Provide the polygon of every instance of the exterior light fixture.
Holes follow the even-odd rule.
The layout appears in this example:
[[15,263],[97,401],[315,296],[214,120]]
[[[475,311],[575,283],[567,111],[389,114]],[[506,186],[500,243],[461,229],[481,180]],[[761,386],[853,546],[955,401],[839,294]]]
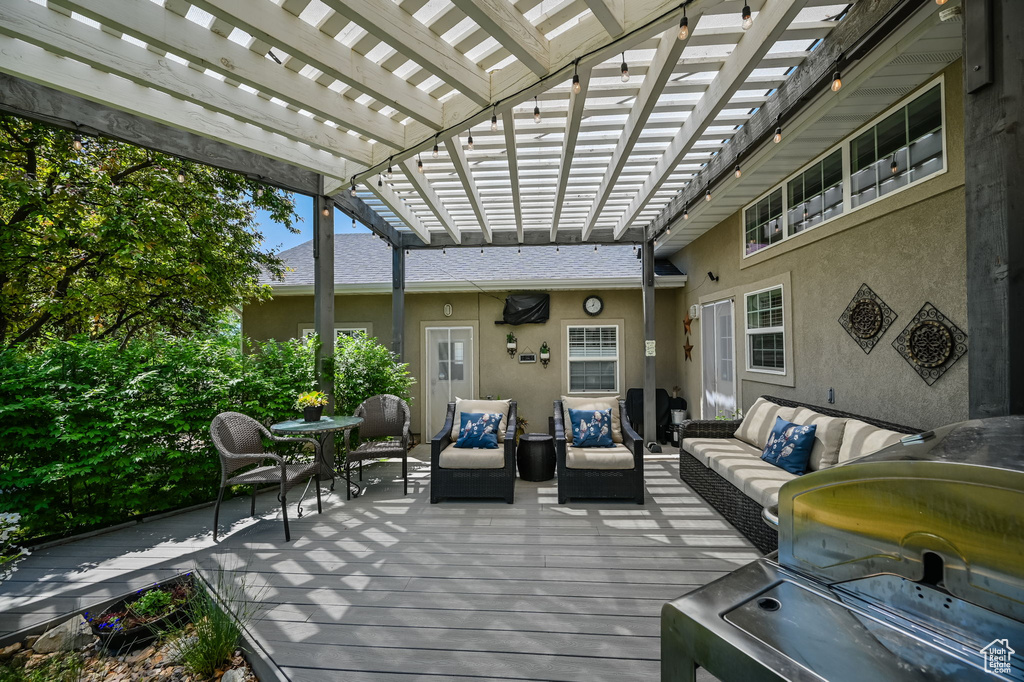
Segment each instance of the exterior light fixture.
[[436,134],[435,136],[435,143],[433,147],[432,154],[433,158],[438,158],[439,152],[439,148]]
[[741,169],[740,165],[736,164],[734,171],[734,174],[736,178],[740,178],[741,176]]
[[72,144],[74,151],[78,152],[83,150],[84,145],[81,136],[76,133],[73,137],[73,144]]
[[417,159],[417,170],[419,174],[423,174],[424,172],[424,167],[420,156],[418,154]]
[[833,92],[837,92],[842,88],[841,74],[838,69],[834,72],[833,79],[831,85],[831,89]]
[[621,82],[628,82],[629,78],[630,78],[628,65],[626,62],[624,53],[623,51],[622,56],[623,60],[620,67],[621,77]]
[[472,131],[470,128],[467,143],[467,149],[471,151],[474,150],[474,140],[472,135]]
[[389,157],[388,166],[386,172],[386,178],[389,182],[393,179],[392,158],[394,157]]
[[684,5],[682,18],[680,19],[678,36],[679,40],[686,40],[689,36],[688,19],[686,15],[686,10]]
[[743,30],[748,30],[752,25],[753,21],[751,11],[749,5],[744,5],[742,12],[742,25]]
[[498,130],[498,126],[496,112],[496,106],[493,110],[492,108],[491,126],[490,128],[492,132],[496,132]]
[[536,123],[541,123],[541,113],[537,96],[535,96],[534,121]]

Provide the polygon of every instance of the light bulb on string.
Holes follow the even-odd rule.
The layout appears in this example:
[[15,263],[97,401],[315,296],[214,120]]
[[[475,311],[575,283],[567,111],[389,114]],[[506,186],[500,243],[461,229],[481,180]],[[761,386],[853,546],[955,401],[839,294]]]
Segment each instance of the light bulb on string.
[[474,140],[472,135],[472,131],[470,128],[467,143],[467,149],[471,151],[474,150]]
[[560,246],[556,244],[556,253],[560,253]]
[[541,123],[541,112],[539,107],[539,103],[537,98],[535,95],[534,121],[536,123]]
[[838,69],[834,72],[833,79],[831,85],[831,89],[833,92],[837,92],[842,88],[841,74]]
[[423,163],[420,156],[418,154],[417,156],[417,170],[419,174],[424,174],[424,168]]
[[355,217],[353,215],[352,220],[352,229],[354,230],[357,226],[357,222]]
[[394,157],[389,157],[388,166],[386,172],[386,179],[390,182],[393,178],[392,159]]
[[777,125],[773,139],[775,144],[777,144],[781,142],[783,138],[781,125]]
[[944,5],[949,0],[935,0],[936,4],[939,5]]
[[897,161],[895,153],[892,158],[891,167],[891,171],[893,175],[898,174],[899,167]]
[[628,82],[630,77],[628,65],[625,59],[625,55],[623,51],[622,56],[623,60],[620,67],[621,77],[621,82]]
[[594,251],[597,252],[598,250],[598,246],[595,242],[594,249]]
[[350,196],[355,197],[357,196],[357,193],[355,181],[355,177],[353,176],[351,183],[350,190]]
[[383,185],[383,179],[381,175],[379,173],[378,180],[378,187],[382,187]]
[[741,177],[741,169],[740,165],[736,164],[734,171],[734,174],[737,179]]
[[435,134],[435,142],[433,147],[432,154],[433,158],[438,158],[439,152],[439,147],[437,139],[437,137]]
[[686,10],[684,5],[682,18],[680,19],[678,36],[679,40],[685,40],[689,37],[688,19],[686,15]]
[[78,152],[83,150],[84,147],[81,135],[75,134],[73,137],[73,144],[72,144],[74,151]]
[[742,21],[741,25],[743,30],[747,30],[752,27],[753,20],[751,11],[749,5],[744,5],[742,12]]
[[633,243],[632,246],[632,251],[634,255],[635,255],[637,251],[637,247],[635,243]]
[[665,231],[665,235],[668,236],[672,235],[671,234],[671,227],[667,227]]
[[705,200],[705,201],[710,202],[711,200],[711,195],[709,187],[706,187]]
[[578,64],[579,60],[577,59],[574,63],[574,72],[572,80],[572,90],[574,94],[580,94],[582,89],[580,79],[578,73]]
[[446,255],[446,247],[443,247],[442,250],[442,255]]
[[688,220],[689,218],[688,206],[684,206],[683,217],[684,220]]
[[178,183],[185,183],[186,179],[185,175],[183,172],[179,172],[177,176],[177,179]]
[[498,125],[496,113],[496,106],[492,111],[491,124],[490,130],[495,133],[498,129]]
[[259,198],[263,196],[264,191],[262,188],[258,188],[256,194],[257,198]]
[[322,214],[325,218],[330,216],[330,209],[326,204],[322,210]]

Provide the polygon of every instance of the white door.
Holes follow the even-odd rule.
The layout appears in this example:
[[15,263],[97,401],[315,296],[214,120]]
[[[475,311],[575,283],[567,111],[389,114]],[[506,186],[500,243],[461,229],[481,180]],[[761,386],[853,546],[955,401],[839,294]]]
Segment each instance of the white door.
[[426,329],[426,345],[425,352],[428,383],[426,390],[427,427],[424,436],[430,438],[436,435],[444,423],[448,403],[458,398],[467,399],[474,399],[473,331],[472,327],[449,327],[437,328],[431,327]]
[[713,419],[718,416],[727,416],[731,419],[736,409],[736,392],[734,330],[734,302],[730,299],[702,305],[700,318],[701,330],[701,353],[703,384],[702,411],[702,419]]

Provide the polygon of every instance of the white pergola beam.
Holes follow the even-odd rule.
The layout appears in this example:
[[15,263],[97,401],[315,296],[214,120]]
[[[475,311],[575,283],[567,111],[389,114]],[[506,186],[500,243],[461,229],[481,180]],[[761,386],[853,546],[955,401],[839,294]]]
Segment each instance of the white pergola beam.
[[790,24],[805,4],[806,0],[769,0],[757,16],[753,25],[741,39],[708,89],[672,140],[652,171],[615,226],[613,234],[616,239],[622,235],[680,163],[706,129],[713,121]]
[[24,40],[57,55],[70,58],[145,86],[284,136],[364,165],[371,164],[371,149],[368,143],[285,108],[271,105],[256,96],[169,59],[162,58],[148,50],[103,32],[98,32],[80,22],[32,3],[20,3],[0,8],[0,33]]
[[[491,102],[490,77],[483,69],[397,5],[390,0],[321,0],[329,7],[339,14],[355,22],[365,30],[426,70],[454,87],[478,106],[485,107]],[[253,0],[235,0],[244,4]]]
[[460,138],[456,135],[445,140],[444,144],[455,170],[461,181],[467,197],[472,208],[485,239],[489,244],[492,240],[492,232],[477,185],[474,179],[465,155]]
[[352,173],[354,169],[334,155],[302,145],[297,145],[291,140],[195,105],[72,60],[58,56],[24,41],[0,35],[0,72],[42,85],[230,145],[338,179]]
[[564,197],[571,169],[585,105],[590,79],[590,68],[585,68],[578,73],[579,78],[580,90],[578,94],[570,90],[569,107],[565,129],[562,153],[560,160],[553,211],[552,223],[550,229],[551,240],[555,242],[559,225]]
[[193,63],[290,103],[369,137],[397,148],[405,147],[405,129],[401,124],[328,89],[312,80],[300,77],[243,47],[149,1],[121,0],[54,0],[59,4],[165,51],[187,59]]
[[425,176],[419,172],[416,161],[411,158],[400,163],[403,173],[415,192],[431,211],[456,243],[461,243],[461,232],[441,200],[433,189]]
[[[678,28],[673,27],[663,33],[635,101],[630,110],[621,136],[612,155],[607,172],[601,183],[583,232],[583,239],[589,238],[620,174],[657,105],[660,95],[673,72],[688,41],[678,40]],[[693,12],[692,19],[694,28],[696,28],[700,18],[699,12]]]
[[502,124],[505,141],[505,155],[507,160],[512,202],[514,207],[515,223],[519,242],[523,242],[524,234],[524,229],[518,163],[517,147],[515,137],[515,121],[511,106],[501,112]]
[[548,41],[540,31],[532,24],[507,0],[453,0],[454,4],[494,38],[537,76],[545,76],[550,66],[550,54]]
[[586,4],[601,23],[610,36],[614,37],[620,35],[623,30],[623,20],[624,0],[585,0]]
[[297,58],[336,79],[387,104],[418,121],[439,130],[443,116],[441,104],[427,93],[395,75],[304,21],[264,0],[191,0],[192,4],[270,44],[279,46],[293,57]]
[[429,244],[431,240],[431,234],[429,230],[419,219],[402,199],[387,182],[379,187],[372,177],[364,183],[365,187],[411,230],[415,234],[425,243]]

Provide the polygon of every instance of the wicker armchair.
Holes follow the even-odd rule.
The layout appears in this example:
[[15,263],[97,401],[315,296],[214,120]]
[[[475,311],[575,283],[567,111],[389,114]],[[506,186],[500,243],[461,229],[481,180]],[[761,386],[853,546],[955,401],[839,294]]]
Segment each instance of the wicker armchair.
[[453,429],[456,403],[452,402],[448,404],[445,422],[440,432],[431,440],[431,465],[430,500],[432,504],[449,497],[482,498],[501,498],[511,505],[514,501],[514,495],[516,475],[516,452],[517,402],[511,400],[503,444],[504,464],[501,468],[471,469],[465,468],[449,469],[440,467],[440,453],[452,444],[451,434]]
[[[363,468],[363,461],[389,457],[400,457],[402,461],[402,475],[404,482],[404,494],[408,493],[408,452],[410,440],[410,426],[411,412],[407,403],[396,395],[385,394],[371,397],[358,406],[353,416],[364,419],[358,429],[360,438],[363,442],[354,449],[350,448],[351,430],[346,430],[345,434],[347,499],[351,499],[351,467],[354,462],[359,462],[359,480],[362,480]],[[386,437],[390,440],[368,440]]]
[[643,442],[631,425],[626,414],[625,401],[619,400],[619,406],[623,445],[633,454],[633,469],[577,469],[567,467],[567,444],[562,401],[554,401],[555,445],[559,504],[564,504],[572,499],[584,498],[607,498],[628,499],[644,505],[644,455]]

